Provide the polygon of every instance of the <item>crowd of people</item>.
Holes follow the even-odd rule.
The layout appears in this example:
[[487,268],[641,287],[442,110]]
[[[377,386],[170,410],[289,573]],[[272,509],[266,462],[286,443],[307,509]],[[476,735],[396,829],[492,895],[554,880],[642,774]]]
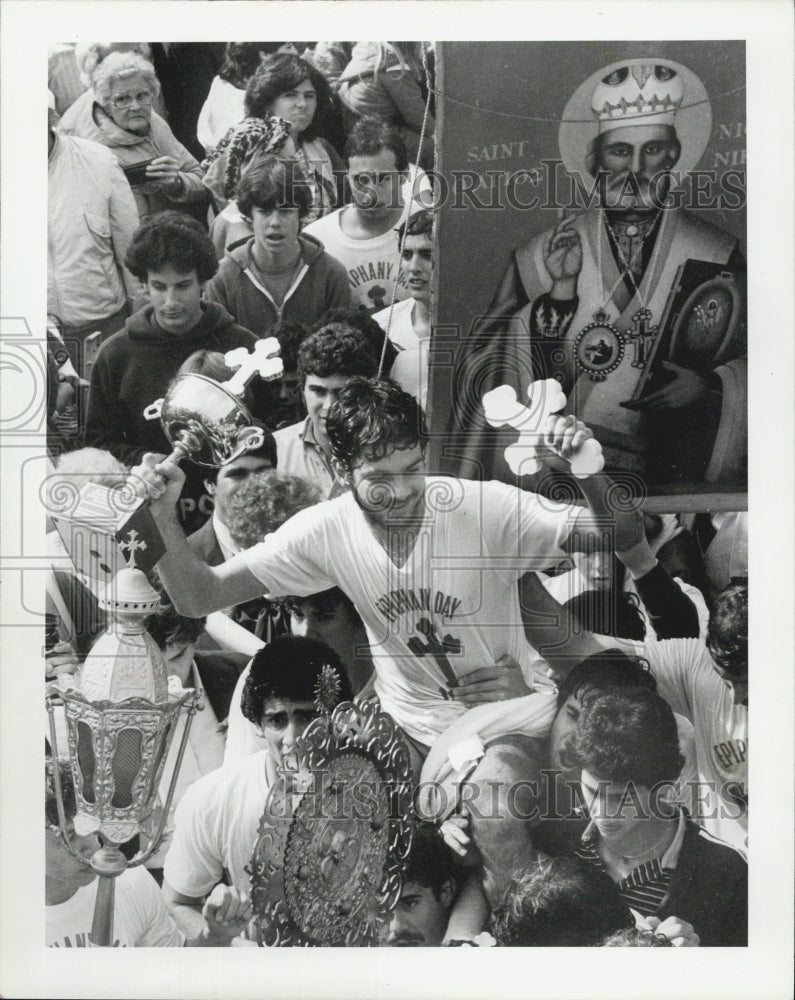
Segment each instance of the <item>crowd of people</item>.
[[[557,502],[514,486],[428,474],[426,420],[435,221],[427,171],[434,169],[433,50],[422,42],[253,43],[219,46],[91,43],[52,50],[49,81],[48,438],[53,480],[113,487],[132,481],[146,498],[166,549],[150,576],[162,599],[145,624],[163,658],[174,690],[198,689],[206,706],[190,732],[161,850],[117,881],[116,944],[123,946],[222,946],[252,938],[251,858],[269,793],[297,740],[319,713],[315,690],[324,671],[336,675],[339,701],[374,699],[392,717],[408,750],[414,787],[413,839],[400,896],[383,933],[384,946],[737,946],[747,944],[748,713],[747,564],[744,515],[648,515],[609,506],[612,482],[602,471],[578,479],[585,505]],[[194,373],[225,383],[234,374],[229,352],[277,338],[284,371],[277,381],[254,376],[241,396],[262,442],[215,470],[166,460],[173,447],[150,410],[178,376]],[[46,773],[46,934],[50,946],[87,946],[98,881],[88,862],[98,840],[74,833],[76,802],[68,764],[59,766],[68,829],[58,819],[52,762]],[[75,565],[52,525],[46,679],[58,688],[78,684],[83,660],[103,628],[99,580]],[[564,474],[594,437],[574,415],[551,414],[543,431],[543,462]],[[176,766],[171,753],[161,789]]]

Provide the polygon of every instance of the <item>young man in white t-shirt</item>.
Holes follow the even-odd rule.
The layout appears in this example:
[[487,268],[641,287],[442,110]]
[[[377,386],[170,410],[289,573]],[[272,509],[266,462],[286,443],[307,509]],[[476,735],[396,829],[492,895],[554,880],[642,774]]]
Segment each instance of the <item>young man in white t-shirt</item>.
[[428,355],[431,327],[431,287],[433,271],[433,215],[428,209],[415,212],[398,228],[397,239],[400,255],[400,268],[408,283],[410,297],[375,314],[373,318],[388,334],[390,340],[400,352],[391,369],[391,376],[426,409],[428,376]]
[[[534,682],[531,642],[546,641],[548,620],[566,618],[563,609],[538,585],[535,600],[536,621],[522,623],[517,580],[529,570],[556,564],[562,557],[564,543],[585,512],[502,484],[426,477],[424,420],[415,399],[391,382],[353,377],[342,389],[326,420],[334,458],[352,492],[300,512],[260,544],[220,567],[203,567],[188,549],[172,508],[183,474],[177,467],[148,456],[135,471],[154,500],[151,508],[168,548],[158,568],[175,605],[191,616],[261,594],[302,596],[338,585],[352,600],[365,624],[376,670],[375,689],[383,707],[401,727],[413,746],[415,771],[435,740],[473,705],[528,695]],[[538,763],[535,741],[519,736],[488,746],[476,779],[502,782],[505,791]],[[492,871],[503,871],[532,849],[526,825],[515,813],[500,822],[484,823],[481,833],[491,843],[480,846]],[[568,463],[593,435],[574,417],[554,416],[545,428],[550,457]],[[616,538],[631,547],[643,530],[639,517],[616,514]],[[603,476],[581,481],[586,495],[609,487]],[[570,627],[565,647],[572,658],[580,655],[577,632]]]
[[173,837],[164,864],[163,896],[180,928],[188,935],[198,933],[205,898],[220,883],[225,871],[241,898],[249,893],[250,881],[246,867],[250,862],[268,793],[276,779],[283,760],[310,722],[318,716],[314,691],[324,665],[332,667],[340,681],[339,701],[351,700],[352,694],[345,671],[335,653],[324,644],[304,637],[280,636],[254,656],[240,702],[244,716],[256,725],[267,749],[243,757],[199,779],[185,794],[176,812]]
[[[356,123],[347,140],[345,154],[353,202],[306,226],[304,233],[320,240],[329,254],[341,261],[347,270],[354,303],[372,312],[385,308],[392,300],[394,288],[397,302],[411,295],[406,277],[399,275],[399,255],[394,231],[406,215],[410,202],[405,199],[404,187],[410,175],[405,144],[398,130],[390,124],[373,118],[363,118]],[[411,186],[419,186],[415,179]]]
[[[46,945],[50,947],[86,948],[91,946],[90,936],[98,888],[98,876],[90,866],[90,859],[100,846],[96,834],[80,836],[75,831],[73,822],[77,807],[70,765],[65,760],[58,763],[66,824],[65,832],[59,825],[53,761],[48,761],[46,766],[45,891],[46,914],[45,919]],[[236,889],[219,885],[207,899],[197,917],[194,930],[187,940],[168,912],[155,880],[143,866],[126,869],[115,881],[115,893],[112,921],[111,947],[139,947],[226,946],[242,931],[252,914],[248,895],[239,894]]]

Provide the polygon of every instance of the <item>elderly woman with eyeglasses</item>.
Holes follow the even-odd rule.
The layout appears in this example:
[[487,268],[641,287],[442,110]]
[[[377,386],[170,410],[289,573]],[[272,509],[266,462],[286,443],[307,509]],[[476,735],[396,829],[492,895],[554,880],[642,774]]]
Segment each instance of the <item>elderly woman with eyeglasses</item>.
[[114,52],[101,62],[92,76],[93,101],[85,105],[80,115],[67,130],[72,134],[101,143],[112,150],[128,178],[134,194],[141,222],[156,213],[182,203],[205,200],[207,196],[202,182],[203,172],[198,162],[175,137],[168,125],[151,107],[159,89],[159,84],[151,63],[135,52]]

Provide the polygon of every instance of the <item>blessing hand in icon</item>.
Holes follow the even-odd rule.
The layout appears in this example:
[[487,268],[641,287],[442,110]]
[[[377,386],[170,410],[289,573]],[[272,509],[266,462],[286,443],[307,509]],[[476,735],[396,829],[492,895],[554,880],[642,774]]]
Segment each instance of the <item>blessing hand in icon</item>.
[[576,293],[577,279],[581,271],[583,255],[581,239],[577,231],[569,227],[573,217],[569,216],[561,220],[545,239],[542,251],[542,255],[545,267],[553,283],[550,295],[556,299],[572,299]]

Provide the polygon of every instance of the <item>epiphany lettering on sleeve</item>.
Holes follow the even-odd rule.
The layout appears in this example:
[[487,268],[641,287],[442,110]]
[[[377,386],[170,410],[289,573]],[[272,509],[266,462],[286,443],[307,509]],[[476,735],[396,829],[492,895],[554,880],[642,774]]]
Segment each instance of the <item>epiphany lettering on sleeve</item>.
[[735,765],[745,762],[747,757],[748,745],[747,740],[741,739],[732,739],[713,745],[713,750],[717,759],[723,767],[729,769]]

